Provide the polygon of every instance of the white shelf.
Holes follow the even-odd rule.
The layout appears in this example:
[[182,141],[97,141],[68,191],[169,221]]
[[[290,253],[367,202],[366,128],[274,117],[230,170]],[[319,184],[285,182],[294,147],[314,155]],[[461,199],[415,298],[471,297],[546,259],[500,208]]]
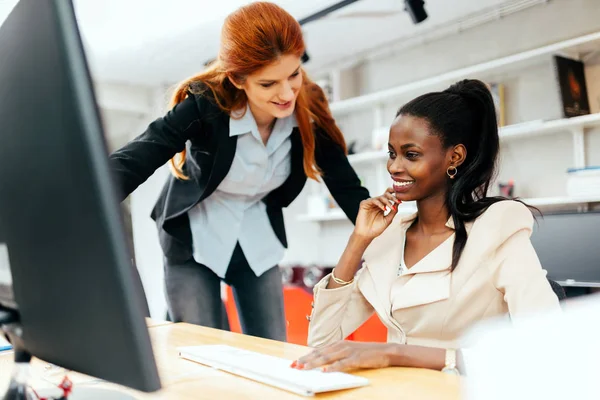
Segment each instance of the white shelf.
[[556,206],[573,205],[595,203],[600,202],[600,196],[593,196],[571,197],[566,196],[564,197],[557,197],[535,198],[522,199],[522,201],[529,205],[537,207],[552,206]]
[[[596,203],[600,202],[600,196],[570,197],[563,197],[530,198],[520,199],[527,204],[536,207],[541,207],[574,205]],[[298,221],[311,222],[343,221],[348,219],[341,209],[337,209],[318,215],[305,214],[298,216]],[[416,208],[411,205],[404,208],[400,207],[399,213],[403,215],[410,215],[416,212]]]
[[[298,216],[298,221],[318,222],[333,221],[337,221],[348,220],[347,216],[343,212],[341,209],[334,209],[336,210],[329,211],[323,214],[309,215],[311,214],[305,214]],[[402,215],[410,215],[416,212],[416,207],[411,204],[405,204],[403,208],[401,204],[398,212]]]
[[566,50],[575,48],[581,53],[600,46],[600,31],[590,34],[519,53],[452,71],[428,78],[369,94],[331,103],[330,108],[333,114],[337,116],[360,110],[374,107],[380,104],[389,102],[408,94],[422,92],[437,86],[469,77],[479,76],[509,69],[517,70],[529,65],[547,60],[552,56]]
[[547,121],[534,121],[521,124],[510,125],[500,129],[500,139],[507,139],[534,136],[575,130],[600,126],[600,113],[592,114],[569,118]]
[[[582,116],[546,121],[541,120],[506,126],[499,129],[500,140],[507,140],[525,137],[530,137],[561,132],[567,132],[580,129],[600,126],[600,112]],[[349,162],[354,166],[361,164],[386,160],[388,155],[387,151],[369,151],[348,155]]]
[[363,152],[350,155],[348,157],[349,162],[353,165],[364,163],[368,163],[376,161],[385,160],[389,157],[387,151],[366,151],[368,152]]
[[322,214],[303,214],[298,216],[298,221],[313,222],[336,221],[344,220],[348,219],[341,209],[335,209]]

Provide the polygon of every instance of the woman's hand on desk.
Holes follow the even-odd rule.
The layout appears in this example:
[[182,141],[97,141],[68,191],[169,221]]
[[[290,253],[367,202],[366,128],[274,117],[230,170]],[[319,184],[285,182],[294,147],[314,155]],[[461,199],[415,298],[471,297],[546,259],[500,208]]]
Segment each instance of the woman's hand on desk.
[[[291,364],[292,368],[303,369],[310,369],[321,368],[324,372],[345,371],[360,369],[382,368],[395,366],[441,370],[445,365],[446,349],[393,343],[370,343],[347,341],[340,341],[313,351]],[[462,364],[462,355],[459,355],[459,364]]]
[[370,240],[380,235],[390,224],[397,212],[399,201],[395,197],[393,188],[388,188],[383,195],[368,199],[361,202],[354,230],[354,235]]
[[324,371],[329,372],[345,371],[358,369],[383,368],[390,366],[390,345],[386,343],[365,343],[346,341],[341,341],[331,345],[315,350],[291,364],[292,368],[301,369],[311,369],[320,368]]

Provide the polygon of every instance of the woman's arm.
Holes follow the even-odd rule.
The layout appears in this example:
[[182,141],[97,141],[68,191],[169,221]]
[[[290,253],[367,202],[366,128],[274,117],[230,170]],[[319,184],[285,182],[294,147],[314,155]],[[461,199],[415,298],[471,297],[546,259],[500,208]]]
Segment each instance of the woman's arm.
[[182,102],[178,104],[163,117],[158,119],[151,123],[145,132],[109,156],[109,160],[112,172],[117,184],[119,200],[123,200],[141,184],[147,180],[157,169],[163,165],[176,154],[184,150],[186,142],[191,137],[192,133],[199,128],[200,115],[197,103],[192,94]]
[[[309,369],[320,368],[327,372],[344,371],[371,368],[384,368],[394,366],[416,368],[423,368],[435,370],[441,370],[445,367],[446,349],[393,343],[365,343],[349,341],[340,341],[326,347],[317,349],[294,362],[292,366],[298,369]],[[461,351],[457,351],[457,364],[460,371],[464,370]]]
[[559,300],[552,289],[530,240],[530,231],[522,230],[510,237],[497,251],[497,262],[493,264],[491,273],[495,287],[504,294],[504,299],[508,306],[509,313],[512,318],[529,315],[546,310],[560,310]]
[[491,227],[497,232],[503,232],[499,237],[495,250],[493,258],[487,263],[491,279],[496,289],[503,293],[511,318],[528,315],[547,310],[560,310],[558,298],[552,289],[530,239],[533,225],[533,215],[523,204],[515,202],[502,202],[498,204],[495,220],[497,224]]
[[411,345],[404,345],[389,343],[390,348],[387,353],[389,358],[389,366],[396,366],[431,369],[436,370],[440,370],[445,367],[446,349]]
[[370,241],[352,235],[334,271],[335,277],[351,283],[344,285],[335,282],[331,274],[323,278],[314,288],[313,309],[310,318],[308,336],[308,345],[314,347],[321,347],[342,340],[364,323],[374,312],[373,308],[366,300],[358,289],[355,275],[360,267],[362,255]]
[[[342,340],[353,332],[373,314],[374,310],[370,303],[366,300],[358,288],[357,281],[363,271],[358,271],[364,252],[374,238],[380,235],[390,224],[397,212],[397,201],[389,190],[384,195],[369,199],[361,202],[355,228],[337,265],[330,275],[321,280],[314,288],[314,306],[309,327],[308,345],[315,347],[319,347]],[[385,215],[384,210],[393,203],[389,214]]]
[[[363,254],[369,245],[371,241],[369,238],[362,237],[354,233],[351,235],[347,245],[341,256],[339,261],[334,270],[335,275],[337,279],[348,282],[348,281],[352,281],[361,264]],[[342,284],[338,283],[333,279],[329,279],[326,289],[334,289],[343,286]]]

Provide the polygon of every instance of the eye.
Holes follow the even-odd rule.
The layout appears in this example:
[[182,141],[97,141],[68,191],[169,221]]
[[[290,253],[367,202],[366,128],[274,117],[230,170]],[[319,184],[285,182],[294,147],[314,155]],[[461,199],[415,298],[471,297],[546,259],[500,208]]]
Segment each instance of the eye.
[[295,77],[299,76],[300,72],[301,71],[297,71],[291,75],[291,78],[295,78]]
[[392,150],[388,150],[388,155],[390,159],[395,159],[396,155]]
[[405,156],[407,159],[412,160],[416,159],[419,155],[419,153],[409,151],[409,152],[406,153]]
[[260,85],[265,88],[269,88],[269,87],[273,86],[274,83],[261,83]]

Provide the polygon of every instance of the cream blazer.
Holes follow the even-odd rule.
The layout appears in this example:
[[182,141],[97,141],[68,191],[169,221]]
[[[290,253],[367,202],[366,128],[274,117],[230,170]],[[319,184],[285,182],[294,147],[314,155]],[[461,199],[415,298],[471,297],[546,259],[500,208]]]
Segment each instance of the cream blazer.
[[[388,342],[403,343],[445,348],[457,347],[462,334],[476,322],[492,317],[505,316],[513,317],[538,311],[560,309],[558,299],[551,288],[530,240],[534,218],[527,207],[515,201],[502,201],[492,205],[476,220],[466,225],[468,239],[459,263],[454,271],[450,271],[454,234],[402,275],[398,276],[406,231],[417,215],[406,217],[396,216],[388,228],[370,244],[365,253],[363,266],[358,272],[353,283],[339,288],[326,289],[330,275],[323,278],[314,288],[314,300],[309,327],[308,346],[319,347],[344,339],[361,325],[375,312],[388,330]],[[451,218],[446,225],[454,228]]]

